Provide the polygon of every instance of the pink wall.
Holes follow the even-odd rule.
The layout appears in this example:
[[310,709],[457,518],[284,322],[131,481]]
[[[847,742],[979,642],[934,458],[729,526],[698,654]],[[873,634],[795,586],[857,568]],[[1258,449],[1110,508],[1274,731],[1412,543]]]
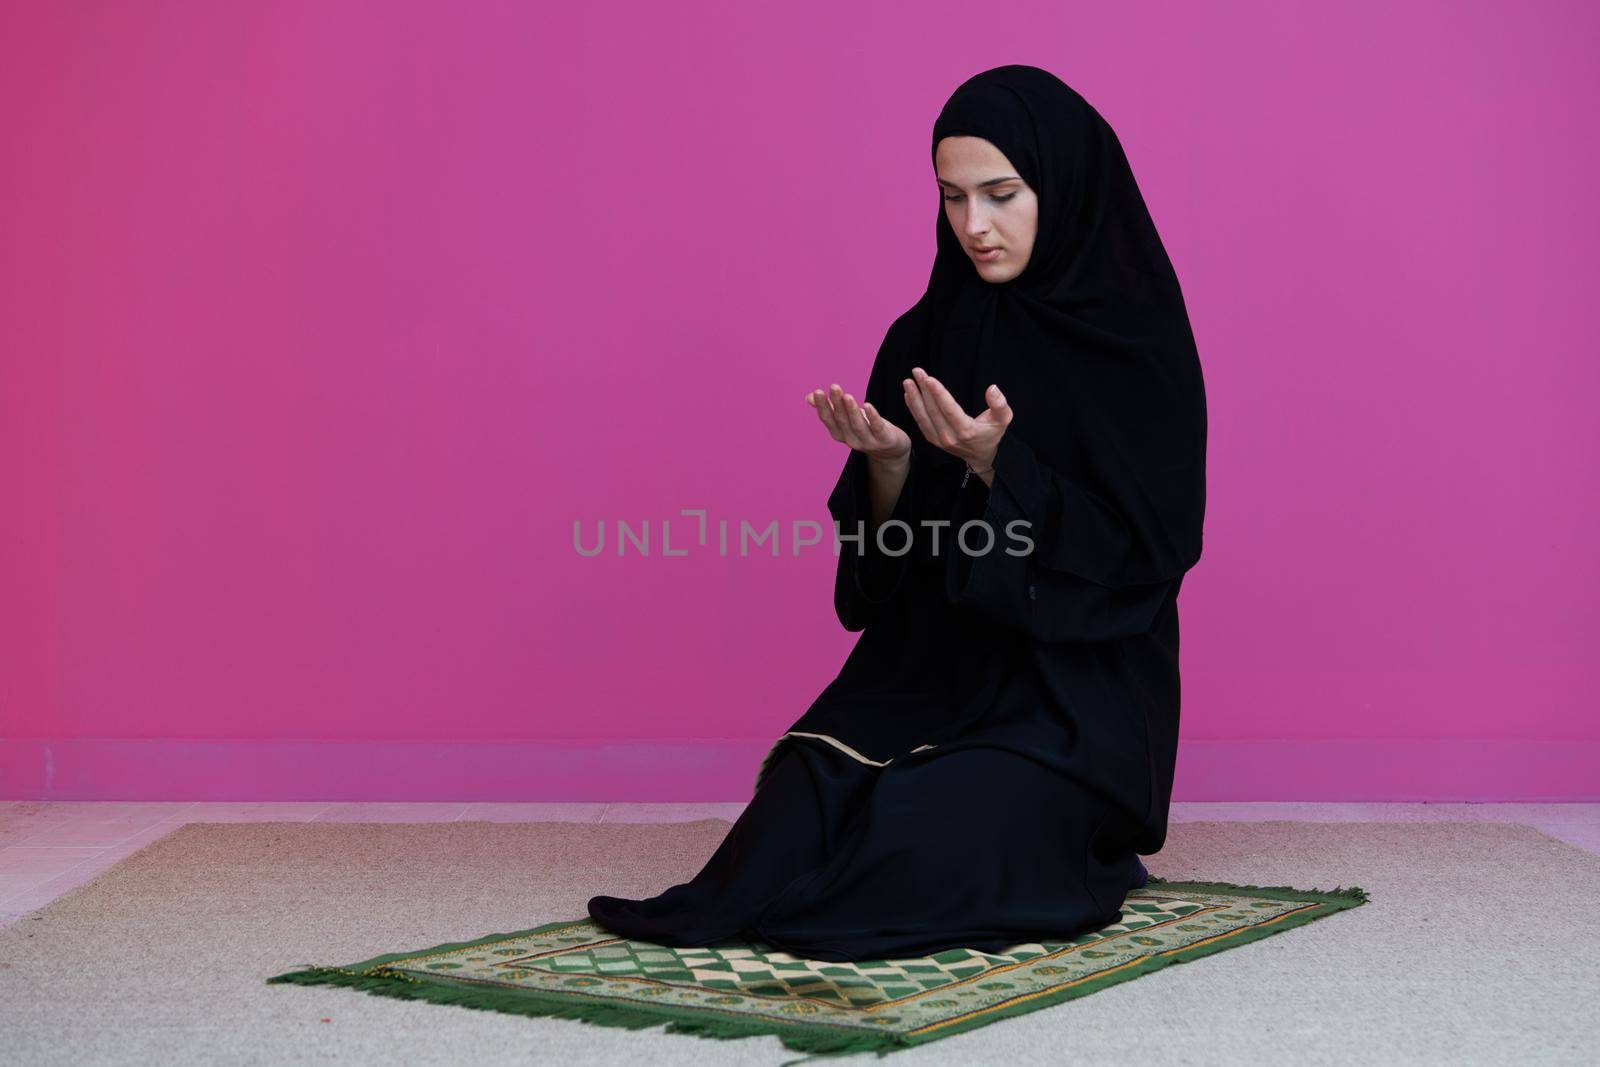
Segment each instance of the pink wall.
[[[887,323],[921,292],[933,254],[927,132],[948,91],[973,72],[1009,61],[1047,66],[1083,92],[1118,129],[1184,285],[1207,376],[1211,421],[1207,553],[1183,589],[1184,798],[1600,798],[1597,693],[1596,251],[1595,10],[1584,3],[1128,4],[810,4],[78,3],[15,0],[0,9],[0,713],[0,797],[744,799],[761,752],[834,674],[853,640],[831,615],[832,554],[660,557],[660,520],[702,506],[714,521],[828,520],[824,502],[843,457],[801,397],[833,379],[859,390]],[[652,556],[581,558],[572,548],[572,520],[652,520]]]

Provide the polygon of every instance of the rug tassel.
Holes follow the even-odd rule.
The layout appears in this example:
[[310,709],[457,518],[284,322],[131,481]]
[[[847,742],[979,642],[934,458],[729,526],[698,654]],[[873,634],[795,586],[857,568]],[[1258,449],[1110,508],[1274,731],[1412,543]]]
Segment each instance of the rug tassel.
[[[664,1031],[726,1040],[769,1035],[778,1037],[784,1047],[811,1055],[785,1063],[784,1067],[812,1059],[874,1051],[880,1056],[921,1042],[900,1034],[827,1028],[798,1028],[794,1022],[728,1017],[685,1018],[649,1008],[601,999],[578,999],[574,994],[529,988],[504,989],[486,985],[455,984],[443,977],[424,981],[380,963],[361,970],[305,964],[302,969],[266,978],[266,984],[334,985],[354,988],[373,995],[418,1000],[521,1015],[572,1019],[583,1023],[639,1030],[665,1025]],[[1325,903],[1337,910],[1367,903],[1370,894],[1360,886],[1339,886],[1331,890],[1171,880],[1151,874],[1146,885],[1171,887],[1172,891],[1245,892],[1282,900]],[[1182,963],[1268,936],[1285,926],[1236,931],[1229,939],[1210,942],[1124,972],[1113,981],[1125,980],[1172,963]],[[1292,926],[1326,913],[1318,909],[1302,909],[1287,918]],[[1031,1008],[1021,1006],[1001,1014],[1018,1014]]]
[[1285,899],[1315,901],[1352,901],[1356,903],[1367,903],[1370,898],[1369,892],[1360,886],[1338,887],[1331,890],[1303,889],[1291,886],[1265,886],[1206,881],[1171,880],[1151,874],[1146,885],[1164,884],[1177,885],[1203,891],[1243,891],[1277,895]]
[[266,984],[334,985],[352,988],[375,995],[432,1002],[530,1016],[560,1018],[609,1027],[643,1029],[665,1025],[664,1032],[719,1039],[737,1039],[767,1035],[776,1036],[789,1049],[813,1054],[805,1059],[872,1051],[883,1055],[906,1044],[897,1035],[881,1033],[841,1033],[832,1030],[796,1031],[793,1023],[725,1018],[686,1019],[615,1002],[573,1000],[570,994],[559,994],[560,1000],[540,998],[538,990],[506,990],[478,987],[461,987],[415,978],[380,966],[361,971],[308,964],[303,969],[266,978]]

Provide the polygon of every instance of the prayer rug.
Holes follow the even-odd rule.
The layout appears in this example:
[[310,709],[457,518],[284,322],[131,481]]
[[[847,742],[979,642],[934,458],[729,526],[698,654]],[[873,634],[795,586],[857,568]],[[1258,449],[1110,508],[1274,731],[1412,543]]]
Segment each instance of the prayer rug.
[[584,918],[410,952],[391,953],[341,967],[312,965],[267,979],[269,983],[345,985],[370,993],[519,1014],[571,1018],[602,1025],[637,1029],[666,1024],[666,1031],[719,1039],[775,1034],[787,1048],[823,1056],[876,1050],[879,1056],[1059,1003],[1159,969],[1239,946],[1363,903],[1369,896],[1360,886],[1319,891],[1152,878],[1127,896],[1118,922],[1071,940],[1019,943],[995,954],[956,948],[927,956],[844,963],[797,958],[760,942],[700,948],[676,948],[616,937]]

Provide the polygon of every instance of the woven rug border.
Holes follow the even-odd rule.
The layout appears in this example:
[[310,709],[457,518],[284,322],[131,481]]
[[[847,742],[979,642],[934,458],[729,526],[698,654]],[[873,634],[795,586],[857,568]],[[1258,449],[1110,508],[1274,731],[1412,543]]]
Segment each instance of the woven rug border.
[[422,979],[385,968],[386,964],[424,954],[447,952],[591,923],[588,919],[558,921],[520,930],[489,934],[468,941],[443,943],[416,950],[387,953],[341,967],[310,964],[266,979],[266,984],[326,984],[354,988],[373,995],[421,1000],[521,1015],[566,1018],[604,1026],[640,1029],[666,1024],[665,1032],[721,1039],[776,1035],[785,1047],[820,1057],[874,1051],[882,1055],[1061,1003],[1175,964],[1184,963],[1254,941],[1368,902],[1370,895],[1358,885],[1324,890],[1205,881],[1175,881],[1151,875],[1147,886],[1174,892],[1236,893],[1258,898],[1314,904],[1254,926],[1231,931],[1167,952],[1142,958],[1070,985],[1055,987],[969,1017],[930,1027],[927,1033],[840,1033],[836,1028],[795,1021],[754,1020],[697,1008],[697,1017],[685,1017],[680,1007],[625,1004],[572,991],[553,992],[536,989],[506,989],[492,983],[443,975]]

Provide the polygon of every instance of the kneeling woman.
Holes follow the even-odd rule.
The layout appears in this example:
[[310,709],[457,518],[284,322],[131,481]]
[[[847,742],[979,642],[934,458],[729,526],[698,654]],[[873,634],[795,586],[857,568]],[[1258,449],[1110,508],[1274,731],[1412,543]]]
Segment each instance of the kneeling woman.
[[1201,370],[1179,285],[1114,132],[1090,105],[1051,73],[1018,64],[983,72],[957,88],[934,124],[932,157],[939,194],[936,256],[926,293],[887,329],[861,403],[835,385],[805,397],[829,435],[851,449],[827,506],[847,541],[836,571],[835,608],[845,629],[862,634],[836,678],[774,744],[758,770],[753,799],[695,878],[644,900],[595,895],[587,905],[594,922],[621,936],[680,947],[755,940],[802,957],[847,961],[923,955],[958,946],[994,952],[1019,943],[1070,939],[1117,920],[1125,894],[1148,876],[1138,856],[1160,850],[1166,834],[1180,710],[1178,590],[1201,553],[1206,412]]

